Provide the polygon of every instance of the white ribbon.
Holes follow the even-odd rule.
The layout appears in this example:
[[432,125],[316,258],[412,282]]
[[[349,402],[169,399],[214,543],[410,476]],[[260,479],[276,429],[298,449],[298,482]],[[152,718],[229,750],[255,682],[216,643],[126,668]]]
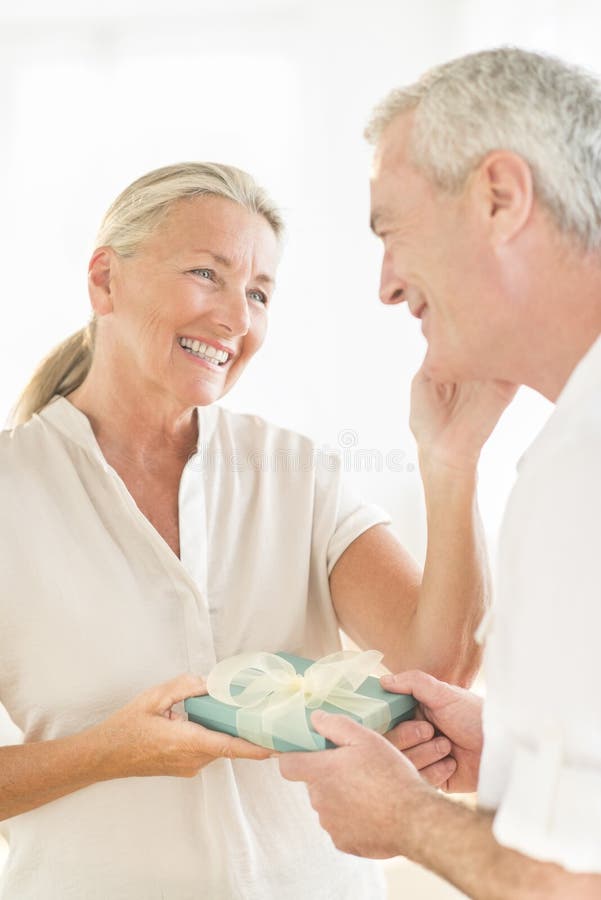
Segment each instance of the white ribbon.
[[[319,744],[307,724],[306,709],[314,709],[326,702],[340,709],[358,716],[365,726],[382,733],[389,727],[391,719],[389,706],[385,701],[358,695],[355,692],[382,659],[383,654],[374,650],[361,652],[341,651],[321,658],[308,667],[303,675],[297,673],[292,664],[276,654],[260,652],[243,653],[219,662],[211,671],[207,680],[208,693],[216,700],[238,707],[236,724],[239,736],[272,749],[274,736],[307,750],[314,750]],[[244,690],[233,696],[231,692],[232,685],[242,686]]]

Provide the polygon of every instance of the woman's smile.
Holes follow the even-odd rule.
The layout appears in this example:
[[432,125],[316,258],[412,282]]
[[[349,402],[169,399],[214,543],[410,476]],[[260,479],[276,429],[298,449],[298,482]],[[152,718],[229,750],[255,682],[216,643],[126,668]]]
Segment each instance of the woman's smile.
[[177,342],[191,360],[200,363],[213,370],[220,369],[225,369],[234,357],[234,352],[220,345],[215,344],[188,337],[179,337]]

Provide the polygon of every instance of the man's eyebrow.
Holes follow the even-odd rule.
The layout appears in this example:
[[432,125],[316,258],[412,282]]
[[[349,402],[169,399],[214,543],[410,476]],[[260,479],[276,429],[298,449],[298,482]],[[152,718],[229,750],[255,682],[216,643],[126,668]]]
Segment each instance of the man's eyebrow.
[[[217,262],[221,264],[226,268],[232,268],[232,260],[220,254],[215,253],[205,248],[195,248],[191,251],[194,253],[203,253],[209,255]],[[261,273],[256,276],[254,280],[258,282],[273,285],[276,283],[271,276]]]

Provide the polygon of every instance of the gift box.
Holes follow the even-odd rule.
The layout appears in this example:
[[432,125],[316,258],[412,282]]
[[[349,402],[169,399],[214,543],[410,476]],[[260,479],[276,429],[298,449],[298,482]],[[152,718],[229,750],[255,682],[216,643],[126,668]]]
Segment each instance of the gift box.
[[311,727],[310,715],[316,709],[345,715],[378,732],[385,733],[403,720],[413,718],[416,701],[412,696],[384,691],[377,677],[370,676],[383,657],[378,651],[351,652],[341,651],[314,661],[286,653],[244,653],[219,662],[210,673],[207,680],[208,695],[187,698],[184,704],[189,720],[210,729],[241,737],[256,744],[279,751],[306,750],[320,750],[335,746]]

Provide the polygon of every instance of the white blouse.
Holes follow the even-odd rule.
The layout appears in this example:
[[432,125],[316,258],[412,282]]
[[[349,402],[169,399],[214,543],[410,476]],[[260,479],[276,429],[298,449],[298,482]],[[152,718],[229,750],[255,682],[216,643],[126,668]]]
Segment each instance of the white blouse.
[[486,650],[485,663],[487,686],[484,721],[485,743],[480,775],[480,805],[497,810],[493,830],[499,842],[538,859],[556,862],[572,872],[601,872],[601,337],[573,372],[559,399],[554,414],[520,463],[519,477],[507,507],[500,540],[498,594]]
[[[0,701],[27,741],[47,740],[75,733],[104,719],[142,690],[187,671],[205,675],[216,661],[244,650],[288,651],[315,658],[341,647],[327,579],[339,556],[362,532],[389,519],[381,510],[363,505],[343,487],[339,458],[319,453],[307,438],[273,426],[254,416],[233,414],[215,406],[199,409],[199,447],[184,469],[179,490],[181,561],[142,514],[119,476],[105,461],[87,418],[66,399],[57,397],[26,424],[0,434],[0,549],[2,588],[0,599]],[[375,900],[385,893],[376,864],[339,853],[320,827],[304,786],[282,780],[276,761],[217,760],[192,779],[169,777],[128,778],[98,783],[0,824],[11,850],[0,883],[0,898],[27,900],[327,900]]]

